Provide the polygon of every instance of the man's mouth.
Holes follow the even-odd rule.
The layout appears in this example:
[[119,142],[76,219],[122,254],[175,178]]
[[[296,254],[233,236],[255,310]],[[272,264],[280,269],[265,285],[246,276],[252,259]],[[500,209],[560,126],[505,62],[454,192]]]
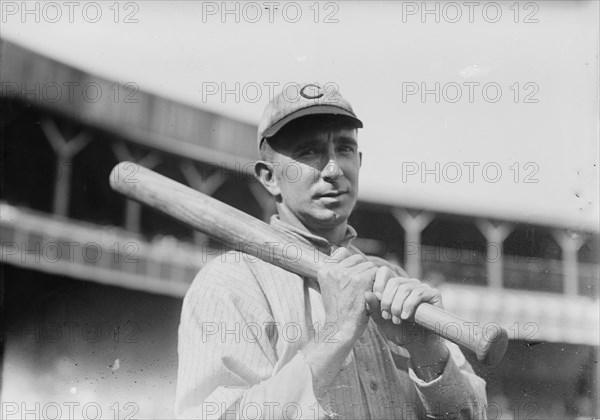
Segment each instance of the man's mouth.
[[348,191],[332,191],[330,192],[319,194],[316,195],[317,198],[336,198],[343,195],[348,193]]

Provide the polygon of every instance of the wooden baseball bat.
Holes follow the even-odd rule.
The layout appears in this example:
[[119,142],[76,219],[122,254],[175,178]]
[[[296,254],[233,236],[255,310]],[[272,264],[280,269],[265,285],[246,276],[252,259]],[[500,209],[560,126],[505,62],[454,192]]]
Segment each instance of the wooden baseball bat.
[[[228,246],[256,257],[302,276],[316,278],[318,271],[323,264],[332,261],[330,257],[316,250],[308,241],[279,230],[239,210],[166,177],[132,162],[121,162],[113,168],[110,177],[110,184],[113,189],[133,199],[156,209],[220,241]],[[430,304],[422,303],[417,308],[414,318],[416,323],[453,342],[474,352],[480,362],[490,366],[496,365],[503,358],[508,342],[508,336],[505,330],[500,328],[495,323],[493,329],[483,328],[476,322],[468,322],[444,310]]]

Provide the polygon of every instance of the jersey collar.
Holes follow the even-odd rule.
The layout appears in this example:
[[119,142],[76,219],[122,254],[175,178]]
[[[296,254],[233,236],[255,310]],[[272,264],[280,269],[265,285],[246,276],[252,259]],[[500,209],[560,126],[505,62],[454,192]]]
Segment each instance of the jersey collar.
[[352,226],[348,225],[346,231],[344,238],[337,244],[332,244],[326,239],[320,236],[312,234],[307,230],[293,226],[281,220],[278,214],[276,214],[271,217],[270,224],[275,227],[285,230],[305,238],[319,248],[331,250],[340,247],[348,247],[352,241],[357,237],[357,232]]

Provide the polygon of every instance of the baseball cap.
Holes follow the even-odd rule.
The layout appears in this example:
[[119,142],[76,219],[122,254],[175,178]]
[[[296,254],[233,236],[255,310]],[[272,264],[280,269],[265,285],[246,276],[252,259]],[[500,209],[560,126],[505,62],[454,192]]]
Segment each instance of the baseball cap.
[[337,89],[332,87],[324,88],[315,83],[289,84],[277,95],[266,106],[258,128],[258,141],[259,147],[263,139],[272,137],[283,127],[290,122],[299,118],[314,115],[334,115],[348,117],[356,124],[357,128],[362,128],[363,124],[356,116],[349,102],[343,98]]

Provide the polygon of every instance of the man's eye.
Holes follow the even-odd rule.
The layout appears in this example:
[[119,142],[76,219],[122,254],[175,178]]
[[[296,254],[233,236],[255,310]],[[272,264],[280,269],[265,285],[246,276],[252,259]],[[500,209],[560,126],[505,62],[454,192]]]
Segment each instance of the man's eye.
[[300,151],[300,156],[310,156],[314,155],[318,153],[318,150],[314,148],[307,148]]
[[354,153],[356,152],[356,148],[353,146],[343,145],[345,146],[340,146],[339,149],[342,152],[350,153]]

